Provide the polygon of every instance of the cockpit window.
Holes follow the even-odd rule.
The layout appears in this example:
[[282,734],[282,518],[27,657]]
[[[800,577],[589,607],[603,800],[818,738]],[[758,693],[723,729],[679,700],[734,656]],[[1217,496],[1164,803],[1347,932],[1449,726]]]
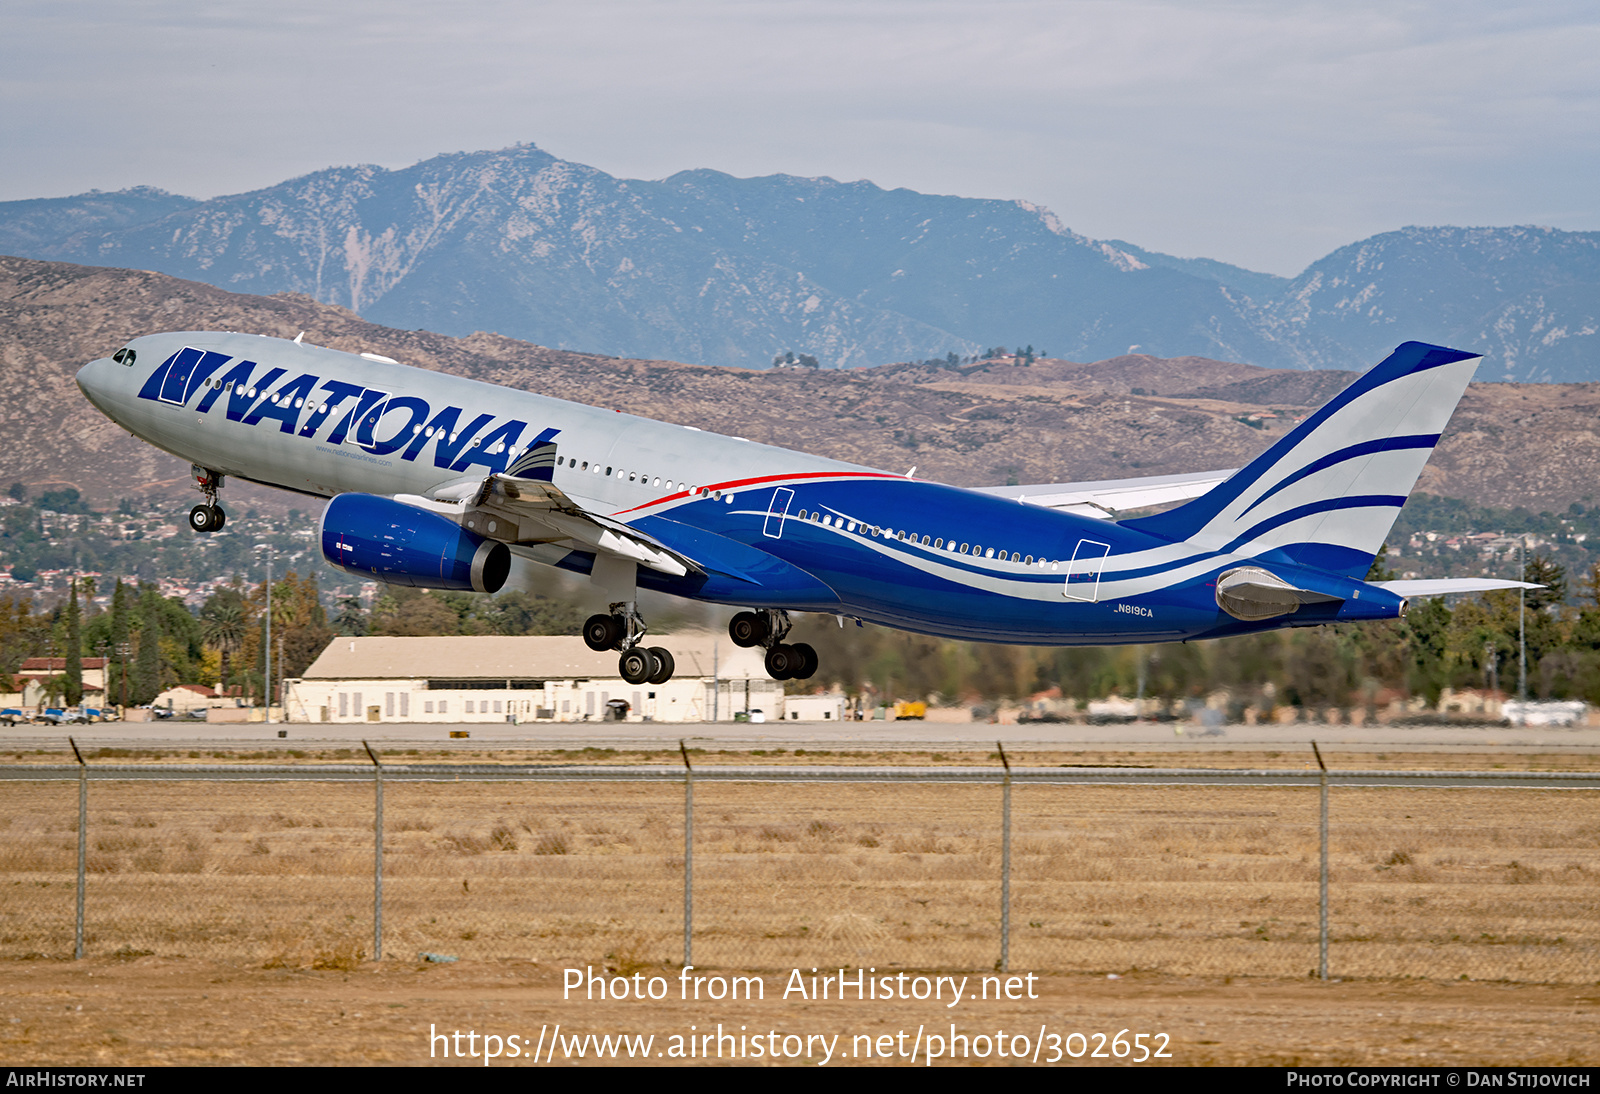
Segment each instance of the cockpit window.
[[112,360],[120,364],[131,367],[135,364],[136,358],[136,351],[130,348],[123,348],[112,355]]

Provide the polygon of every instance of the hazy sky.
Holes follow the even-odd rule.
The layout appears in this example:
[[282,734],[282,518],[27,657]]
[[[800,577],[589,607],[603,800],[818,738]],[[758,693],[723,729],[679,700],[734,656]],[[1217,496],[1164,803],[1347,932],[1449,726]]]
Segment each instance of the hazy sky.
[[506,147],[521,140],[622,177],[656,178],[702,166],[745,176],[786,172],[970,196],[1026,199],[1049,206],[1074,230],[1185,256],[1202,255],[1288,275],[1341,244],[1409,224],[1542,224],[1577,230],[1600,230],[1600,4],[1386,0],[1380,3],[851,0],[587,0],[583,3],[289,0],[253,4],[191,0],[8,0],[0,17],[0,201],[148,184],[201,198],[252,189],[327,166],[369,162],[398,168],[442,152]]

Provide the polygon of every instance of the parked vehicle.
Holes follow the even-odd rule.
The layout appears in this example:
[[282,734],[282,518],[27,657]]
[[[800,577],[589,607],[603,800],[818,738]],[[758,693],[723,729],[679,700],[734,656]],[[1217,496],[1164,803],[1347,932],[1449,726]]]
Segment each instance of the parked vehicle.
[[0,721],[9,726],[13,726],[19,723],[25,724],[32,721],[24,712],[16,708],[6,708],[0,711]]

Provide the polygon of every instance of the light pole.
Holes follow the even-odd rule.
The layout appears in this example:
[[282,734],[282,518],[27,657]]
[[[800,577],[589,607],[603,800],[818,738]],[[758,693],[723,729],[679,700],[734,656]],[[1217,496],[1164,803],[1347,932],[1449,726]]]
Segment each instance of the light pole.
[[[1525,620],[1526,589],[1519,588],[1519,681],[1518,696],[1520,702],[1527,703]],[[1520,571],[1518,577],[1519,581],[1526,582],[1526,563],[1525,554],[1526,542],[1524,538],[1519,544],[1519,555]]]
[[264,639],[265,675],[264,689],[265,701],[265,722],[271,724],[272,686],[271,657],[272,580],[272,549],[270,544],[255,544],[256,552],[265,552],[266,584],[265,630]]

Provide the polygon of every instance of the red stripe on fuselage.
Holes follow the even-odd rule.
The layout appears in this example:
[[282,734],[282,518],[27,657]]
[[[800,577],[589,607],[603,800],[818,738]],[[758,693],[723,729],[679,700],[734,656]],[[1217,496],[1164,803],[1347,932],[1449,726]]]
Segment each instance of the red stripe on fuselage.
[[[816,479],[867,478],[898,479],[904,477],[886,473],[862,472],[815,472],[798,474],[774,475],[712,484],[699,488],[705,490],[728,490],[774,482]],[[612,516],[619,516],[671,502],[689,496],[686,490],[627,509],[615,512]]]

